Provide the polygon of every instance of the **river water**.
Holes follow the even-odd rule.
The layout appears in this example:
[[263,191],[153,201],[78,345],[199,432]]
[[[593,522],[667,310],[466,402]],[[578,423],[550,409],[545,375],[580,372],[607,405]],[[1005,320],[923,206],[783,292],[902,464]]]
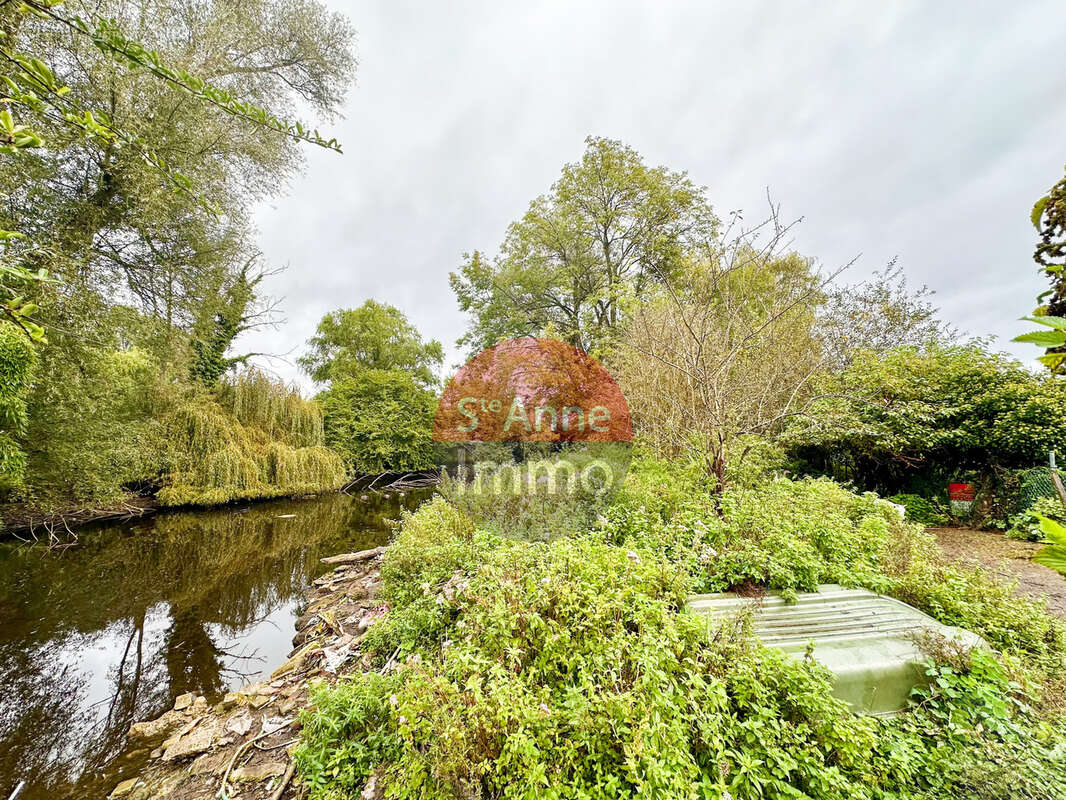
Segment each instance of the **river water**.
[[54,798],[104,798],[117,782],[136,773],[148,754],[128,749],[125,734],[132,722],[154,718],[172,706],[177,695],[192,691],[216,702],[228,691],[269,674],[288,654],[306,586],[329,568],[319,562],[322,556],[384,544],[392,533],[388,521],[428,496],[425,490],[400,496],[373,494],[367,499],[340,494],[299,501],[274,501],[211,511],[166,512],[140,519],[79,530],[77,545],[60,550],[9,542],[0,543],[0,800],[6,800],[21,780],[27,783],[19,800]]

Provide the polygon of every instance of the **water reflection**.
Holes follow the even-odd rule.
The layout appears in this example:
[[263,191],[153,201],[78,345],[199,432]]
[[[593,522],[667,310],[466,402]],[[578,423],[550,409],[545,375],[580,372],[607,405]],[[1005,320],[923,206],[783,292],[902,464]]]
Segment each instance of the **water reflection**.
[[177,695],[192,691],[216,700],[226,691],[267,673],[287,655],[304,588],[324,569],[320,556],[381,544],[389,535],[387,520],[398,516],[401,505],[411,508],[427,495],[423,492],[389,499],[373,494],[367,502],[340,494],[304,501],[281,501],[222,511],[173,513],[81,532],[79,546],[60,552],[10,543],[0,544],[0,797],[6,798],[20,779],[28,782],[22,798],[104,797],[117,781],[135,772],[146,754],[125,752],[125,734],[132,722],[153,717],[169,708]]

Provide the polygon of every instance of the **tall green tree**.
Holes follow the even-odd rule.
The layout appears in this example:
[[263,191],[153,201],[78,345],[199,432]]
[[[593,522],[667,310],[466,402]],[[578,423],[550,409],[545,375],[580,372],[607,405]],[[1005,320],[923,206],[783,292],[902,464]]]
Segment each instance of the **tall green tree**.
[[[6,101],[0,119],[0,229],[6,232],[0,282],[7,315],[16,319],[31,308],[27,323],[49,331],[29,408],[26,444],[33,481],[25,496],[65,494],[83,500],[114,497],[123,485],[156,478],[163,467],[153,429],[190,392],[189,372],[207,383],[231,362],[225,348],[257,308],[257,282],[245,267],[257,258],[249,212],[255,203],[277,192],[301,165],[300,142],[341,149],[309,127],[286,120],[299,107],[328,120],[340,105],[354,68],[350,23],[315,0],[102,0],[0,2],[0,78]],[[116,326],[116,310],[130,323]],[[44,283],[50,273],[61,282]]]
[[299,363],[316,382],[329,384],[316,398],[322,408],[325,443],[341,455],[351,472],[364,474],[423,469],[434,465],[432,431],[436,402],[437,371],[443,360],[443,347],[437,340],[426,341],[398,308],[369,299],[360,308],[339,310],[324,316]]
[[432,432],[436,401],[434,393],[419,385],[410,373],[399,370],[366,369],[333,381],[316,399],[322,408],[325,443],[344,458],[350,472],[358,474],[373,474],[428,469],[436,464]]
[[4,227],[23,233],[35,248],[26,257],[31,267],[47,267],[69,285],[75,283],[132,303],[177,325],[190,322],[205,279],[222,263],[238,270],[253,249],[248,211],[254,203],[276,192],[301,164],[298,140],[328,143],[273,116],[306,104],[327,119],[339,106],[353,66],[349,23],[313,0],[231,2],[227,0],[146,0],[134,3],[73,1],[59,4],[30,3],[31,15],[7,9],[3,54],[12,108],[32,127],[39,146],[21,149],[14,157],[0,159],[0,182],[6,202],[0,213]]
[[418,331],[398,308],[368,299],[360,308],[338,310],[324,316],[317,327],[316,334],[309,340],[307,352],[298,362],[313,380],[324,383],[354,376],[365,370],[400,371],[408,373],[421,389],[437,385],[436,373],[443,360],[443,348],[438,340],[424,341]]
[[525,215],[510,226],[497,256],[491,260],[475,250],[449,279],[462,310],[472,315],[468,331],[458,342],[474,352],[508,337],[542,334],[555,336],[593,353],[610,347],[629,308],[650,288],[677,272],[687,255],[708,248],[718,224],[703,191],[683,173],[646,165],[637,151],[615,140],[589,137],[581,161],[566,165],[549,192],[533,201]]

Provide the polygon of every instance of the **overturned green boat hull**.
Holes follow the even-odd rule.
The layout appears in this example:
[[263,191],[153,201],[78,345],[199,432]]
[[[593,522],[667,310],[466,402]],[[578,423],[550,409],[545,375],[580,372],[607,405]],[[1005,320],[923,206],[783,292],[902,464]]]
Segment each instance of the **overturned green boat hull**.
[[750,610],[753,614],[753,632],[763,644],[783,651],[793,657],[804,658],[810,644],[813,657],[834,675],[834,695],[849,703],[855,712],[876,715],[892,715],[906,708],[911,691],[925,681],[922,663],[927,659],[917,644],[923,634],[934,633],[968,647],[985,646],[982,639],[970,631],[941,624],[922,612],[900,601],[863,589],[847,589],[835,584],[824,584],[818,592],[798,594],[797,602],[787,604],[777,592],[758,598],[743,597],[733,593],[694,595],[688,599],[689,612],[720,620]]

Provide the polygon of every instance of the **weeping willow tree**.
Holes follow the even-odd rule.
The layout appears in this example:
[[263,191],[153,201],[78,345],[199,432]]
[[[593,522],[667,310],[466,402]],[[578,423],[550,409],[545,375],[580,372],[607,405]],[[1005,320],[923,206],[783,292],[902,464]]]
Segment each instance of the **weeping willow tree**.
[[322,416],[318,405],[301,397],[297,390],[251,369],[221,383],[213,398],[201,397],[178,408],[168,421],[170,468],[158,497],[164,505],[212,505],[237,500],[312,494],[335,490],[342,485],[347,474],[341,457],[324,446]]
[[27,457],[15,439],[24,432],[26,425],[26,395],[32,382],[37,360],[36,354],[29,341],[14,324],[4,321],[0,323],[0,489],[21,483]]

